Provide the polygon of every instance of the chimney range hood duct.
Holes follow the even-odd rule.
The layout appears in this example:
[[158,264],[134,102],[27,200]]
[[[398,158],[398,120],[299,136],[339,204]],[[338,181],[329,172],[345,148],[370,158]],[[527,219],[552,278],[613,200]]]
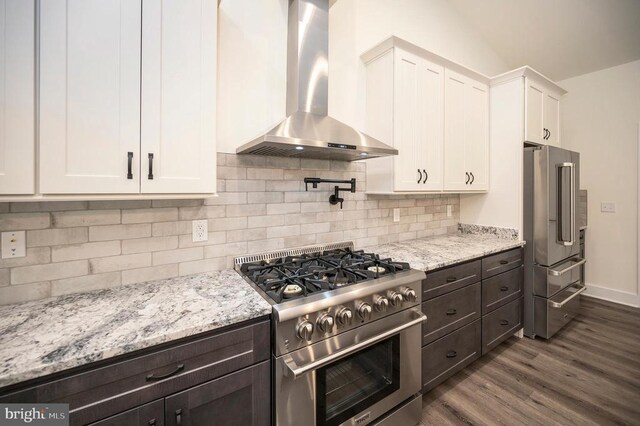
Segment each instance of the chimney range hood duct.
[[328,34],[329,0],[293,0],[289,2],[287,66],[287,117],[270,131],[237,149],[237,154],[247,154],[340,160],[351,161],[399,154],[397,150],[339,121],[328,116]]

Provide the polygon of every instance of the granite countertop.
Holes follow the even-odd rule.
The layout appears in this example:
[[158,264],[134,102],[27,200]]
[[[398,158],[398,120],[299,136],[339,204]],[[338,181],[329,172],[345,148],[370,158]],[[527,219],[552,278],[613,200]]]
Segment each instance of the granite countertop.
[[126,286],[117,288],[70,295],[13,305],[0,306],[0,388],[12,384],[108,358],[270,314],[272,306],[233,270],[220,271]]
[[371,250],[383,257],[390,257],[399,261],[408,262],[412,268],[427,271],[436,269],[510,249],[523,246],[525,242],[512,238],[506,238],[487,233],[483,234],[465,233],[453,234],[387,244],[367,248],[367,251]]

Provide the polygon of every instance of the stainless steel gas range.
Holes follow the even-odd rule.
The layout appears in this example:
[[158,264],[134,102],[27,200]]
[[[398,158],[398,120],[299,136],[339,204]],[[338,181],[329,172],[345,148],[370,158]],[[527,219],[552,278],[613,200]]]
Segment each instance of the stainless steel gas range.
[[415,425],[420,421],[421,411],[420,383],[421,377],[421,325],[427,318],[420,310],[421,283],[425,276],[424,272],[410,269],[408,264],[380,258],[374,254],[354,250],[352,243],[330,244],[236,258],[236,269],[272,304],[274,425],[359,425],[372,424]]

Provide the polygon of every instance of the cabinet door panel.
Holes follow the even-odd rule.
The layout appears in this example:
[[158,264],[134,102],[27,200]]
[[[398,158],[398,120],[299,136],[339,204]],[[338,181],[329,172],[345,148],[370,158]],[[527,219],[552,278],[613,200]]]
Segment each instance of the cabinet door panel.
[[[215,193],[216,160],[215,143],[216,62],[217,0],[149,0],[144,3],[143,14],[142,55],[142,103],[141,168],[143,172],[141,187],[143,193]],[[153,179],[149,175],[149,154],[153,154]]]
[[488,121],[488,90],[486,85],[470,80],[466,91],[465,130],[465,170],[471,174],[471,178],[467,189],[474,190],[488,190],[489,144]]
[[241,426],[250,425],[257,426],[268,425],[270,421],[270,361],[264,362],[166,398],[165,408],[166,412],[165,418],[167,426],[224,426],[236,425]]
[[444,189],[453,191],[469,189],[467,176],[468,170],[465,169],[465,95],[467,82],[466,78],[447,69],[445,72],[445,113],[444,111],[445,123],[444,164]]
[[543,107],[544,111],[544,127],[548,129],[549,133],[549,137],[546,141],[547,145],[560,146],[560,131],[559,127],[560,101],[558,96],[547,91],[544,96],[544,103]]
[[90,425],[91,426],[164,426],[164,400],[160,399],[155,401],[97,422]]
[[420,58],[403,51],[397,49],[394,77],[395,81],[394,112],[394,146],[400,153],[394,157],[394,191],[416,191],[422,188],[421,169],[422,163],[421,159],[424,157],[423,148],[420,143],[419,126],[420,117],[419,104],[419,90]]
[[443,190],[443,161],[444,139],[444,67],[423,60],[419,72],[418,88],[419,94],[419,112],[418,123],[419,127],[420,163],[416,165],[422,168],[426,175],[423,180],[422,189],[429,190]]
[[533,82],[527,78],[525,81],[525,140],[531,142],[542,144],[545,144],[544,135],[543,113],[544,93],[542,87]]
[[[40,188],[42,193],[139,193],[139,175],[138,170],[140,131],[140,58],[141,0],[48,0],[41,3],[40,87]],[[132,166],[133,179],[127,179],[128,151],[134,154]]]
[[34,131],[35,104],[34,99],[34,62],[35,8],[33,0],[0,0],[0,53],[0,194],[34,194],[34,148],[35,144]]

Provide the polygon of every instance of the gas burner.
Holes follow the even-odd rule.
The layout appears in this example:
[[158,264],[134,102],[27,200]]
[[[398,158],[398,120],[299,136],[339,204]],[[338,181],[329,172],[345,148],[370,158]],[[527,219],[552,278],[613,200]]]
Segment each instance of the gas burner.
[[382,259],[374,253],[367,253],[362,250],[356,251],[349,248],[332,249],[303,254],[279,257],[269,261],[262,260],[255,262],[243,263],[240,267],[241,272],[268,294],[272,299],[279,303],[283,301],[302,297],[320,292],[333,290],[354,284],[410,269],[408,263],[394,262],[390,259]]

